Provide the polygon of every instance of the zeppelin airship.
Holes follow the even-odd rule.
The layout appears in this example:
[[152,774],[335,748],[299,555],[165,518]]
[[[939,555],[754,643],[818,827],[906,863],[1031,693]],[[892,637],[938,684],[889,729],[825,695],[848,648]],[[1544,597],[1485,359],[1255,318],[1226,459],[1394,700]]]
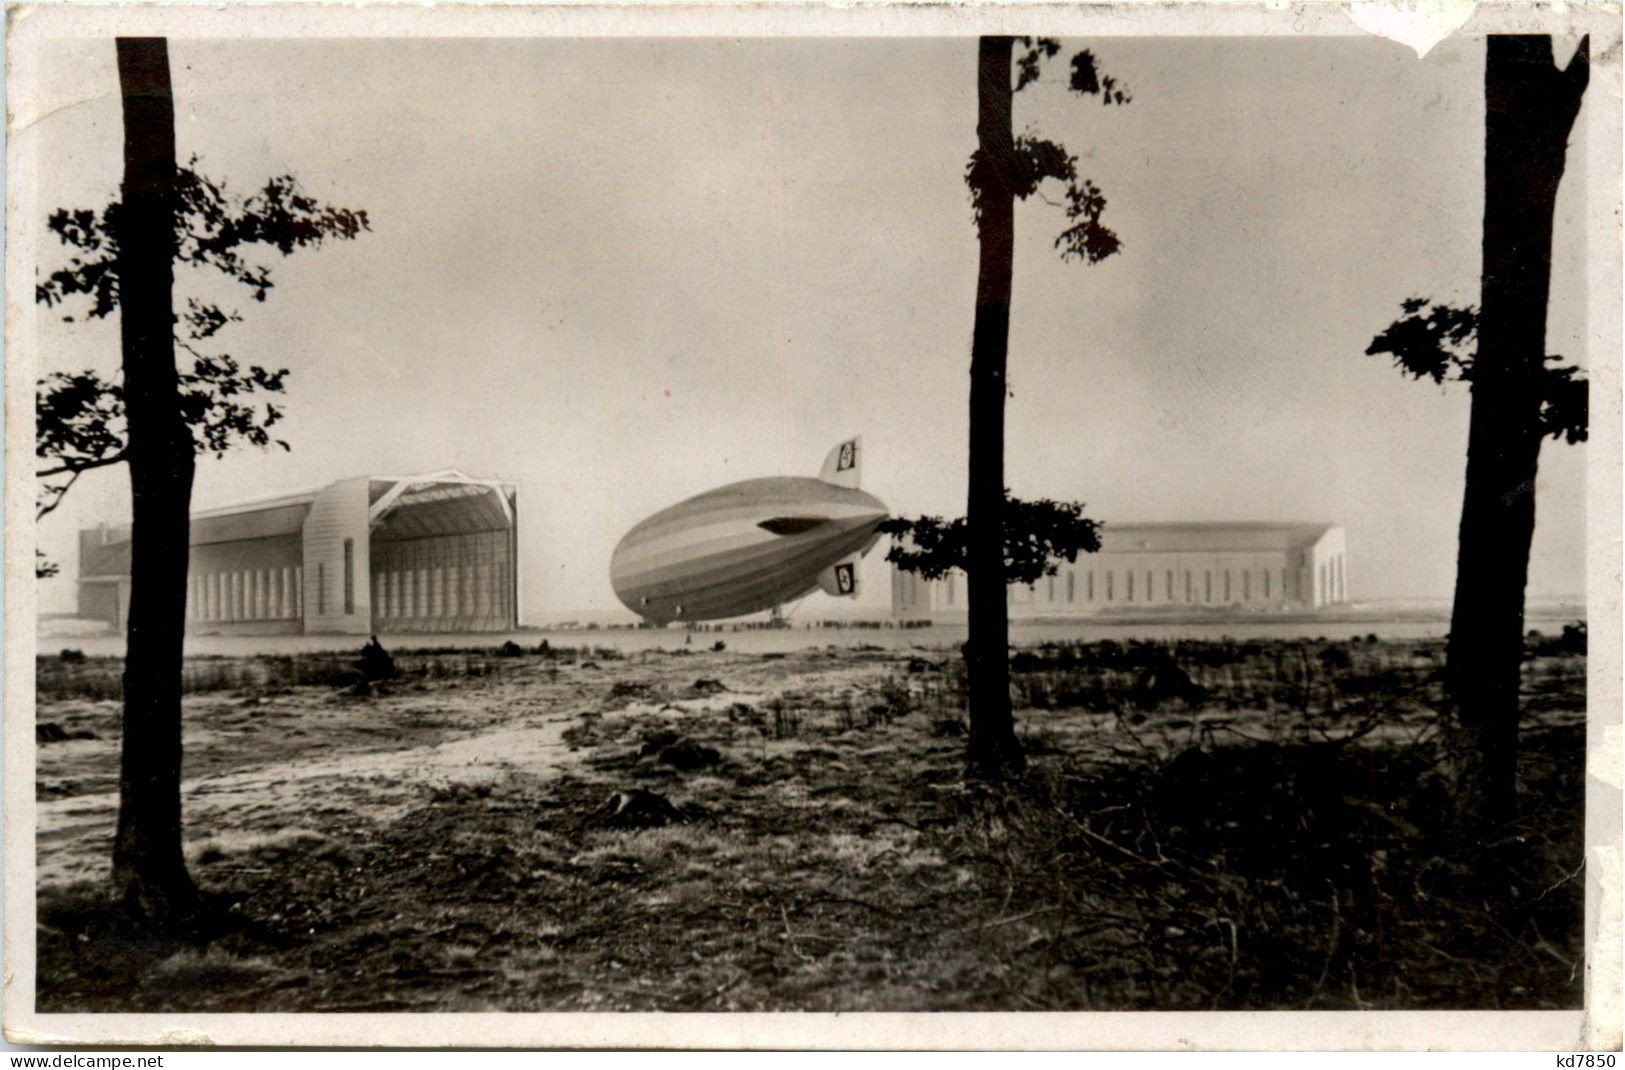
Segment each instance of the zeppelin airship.
[[853,438],[832,449],[818,477],[774,477],[746,480],[714,489],[660,511],[632,527],[613,552],[610,571],[613,590],[623,604],[652,623],[718,620],[776,608],[819,589],[838,597],[855,597],[858,592],[857,562],[879,539],[878,527],[888,514],[882,502],[858,488],[861,469],[861,439]]

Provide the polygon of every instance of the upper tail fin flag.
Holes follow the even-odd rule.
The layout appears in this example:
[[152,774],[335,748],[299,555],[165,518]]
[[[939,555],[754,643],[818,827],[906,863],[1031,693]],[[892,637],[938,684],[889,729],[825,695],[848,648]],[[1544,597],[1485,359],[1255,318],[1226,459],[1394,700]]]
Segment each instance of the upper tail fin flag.
[[832,450],[825,459],[819,478],[826,482],[855,489],[859,487],[861,474],[861,434],[843,442]]

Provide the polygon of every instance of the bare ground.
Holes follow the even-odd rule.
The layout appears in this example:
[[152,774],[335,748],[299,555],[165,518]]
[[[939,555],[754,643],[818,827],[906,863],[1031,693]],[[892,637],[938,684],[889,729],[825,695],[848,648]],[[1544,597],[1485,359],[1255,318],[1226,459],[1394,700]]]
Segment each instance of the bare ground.
[[[788,655],[579,652],[402,656],[402,676],[366,695],[344,685],[343,666],[212,664],[199,669],[186,705],[186,853],[217,911],[188,939],[146,937],[130,929],[103,897],[116,801],[117,704],[100,683],[118,663],[42,664],[39,722],[56,726],[39,746],[39,1010],[839,1010],[1578,1006],[1580,998],[1584,655],[1550,642],[1533,650],[1525,671],[1524,818],[1494,844],[1458,838],[1436,745],[1439,643],[1081,644],[1017,652],[1018,717],[1033,767],[1018,783],[996,788],[963,779],[962,673],[950,651],[808,650]],[[641,789],[673,808],[612,817],[607,800]]]

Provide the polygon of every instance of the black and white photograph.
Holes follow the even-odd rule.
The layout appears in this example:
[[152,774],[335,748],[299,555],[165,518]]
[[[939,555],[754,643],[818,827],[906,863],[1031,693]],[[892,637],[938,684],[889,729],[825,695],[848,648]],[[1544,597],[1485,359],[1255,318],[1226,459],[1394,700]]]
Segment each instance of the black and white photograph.
[[[379,1044],[415,1039],[465,1046],[1618,1048],[1620,1041],[1620,16],[1617,8],[1189,5],[1000,8],[8,8],[5,1035],[15,1043]],[[1246,1034],[1255,1011],[1303,1012],[1296,1027]]]

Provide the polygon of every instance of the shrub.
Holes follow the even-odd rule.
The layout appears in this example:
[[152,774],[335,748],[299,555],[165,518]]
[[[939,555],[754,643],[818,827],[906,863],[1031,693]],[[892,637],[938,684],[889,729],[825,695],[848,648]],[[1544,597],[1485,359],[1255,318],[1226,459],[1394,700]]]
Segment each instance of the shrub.
[[393,657],[382,647],[376,636],[372,636],[362,649],[354,665],[363,682],[375,682],[393,678],[397,673],[397,667]]

